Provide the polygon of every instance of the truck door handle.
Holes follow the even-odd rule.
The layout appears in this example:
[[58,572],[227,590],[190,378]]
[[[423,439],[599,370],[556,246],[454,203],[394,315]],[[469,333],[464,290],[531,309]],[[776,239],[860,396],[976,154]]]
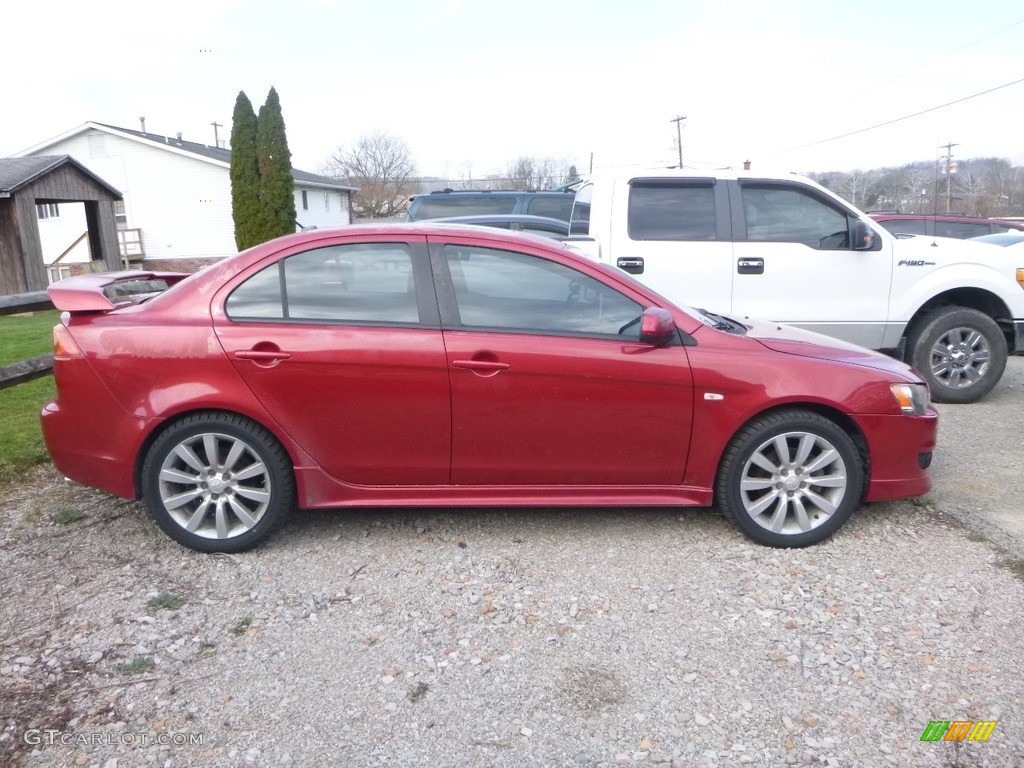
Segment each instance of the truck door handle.
[[737,270],[739,274],[764,274],[764,258],[739,258],[737,264]]
[[642,274],[644,271],[644,259],[640,257],[619,257],[616,262],[618,267],[631,274]]

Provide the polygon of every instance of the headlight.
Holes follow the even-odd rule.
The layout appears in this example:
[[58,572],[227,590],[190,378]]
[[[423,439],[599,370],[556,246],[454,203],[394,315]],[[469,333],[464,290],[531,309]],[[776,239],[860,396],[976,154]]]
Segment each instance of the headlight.
[[902,412],[909,415],[923,415],[929,403],[929,395],[927,386],[922,384],[898,383],[891,385],[891,390]]

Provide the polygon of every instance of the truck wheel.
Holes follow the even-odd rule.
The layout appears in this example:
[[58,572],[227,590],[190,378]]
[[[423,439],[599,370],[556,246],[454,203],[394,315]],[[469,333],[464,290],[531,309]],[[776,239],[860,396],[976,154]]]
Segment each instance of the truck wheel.
[[943,403],[968,403],[977,401],[989,392],[1002,376],[1007,360],[1007,343],[1002,331],[992,318],[977,310],[960,307],[946,307],[927,314],[916,324],[910,339],[910,360],[928,382],[933,400]]
[[715,489],[717,505],[748,537],[759,543],[775,547],[803,547],[826,540],[841,527],[859,505],[865,481],[862,459],[854,442],[837,424],[821,415],[800,409],[791,409],[768,414],[752,422],[733,439],[721,461]]

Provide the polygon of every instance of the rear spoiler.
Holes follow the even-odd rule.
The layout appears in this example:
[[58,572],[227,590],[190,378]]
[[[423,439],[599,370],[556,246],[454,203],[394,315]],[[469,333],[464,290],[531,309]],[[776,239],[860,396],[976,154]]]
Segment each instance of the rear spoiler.
[[190,273],[128,271],[81,275],[68,278],[49,286],[47,293],[57,310],[76,312],[103,312],[137,303],[142,299],[162,292],[188,277]]

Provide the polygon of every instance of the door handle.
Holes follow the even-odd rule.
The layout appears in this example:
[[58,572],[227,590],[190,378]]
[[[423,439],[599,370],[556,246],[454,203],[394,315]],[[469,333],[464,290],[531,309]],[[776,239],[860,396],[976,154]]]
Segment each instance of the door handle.
[[291,354],[283,351],[255,350],[243,350],[234,352],[235,359],[249,360],[266,363],[279,361],[289,359]]
[[642,274],[644,271],[644,259],[641,257],[619,257],[616,262],[617,267],[631,274]]
[[737,272],[740,274],[764,274],[764,258],[740,258],[737,262]]
[[491,372],[496,372],[510,368],[510,364],[505,362],[482,360],[453,360],[453,367],[476,371]]

